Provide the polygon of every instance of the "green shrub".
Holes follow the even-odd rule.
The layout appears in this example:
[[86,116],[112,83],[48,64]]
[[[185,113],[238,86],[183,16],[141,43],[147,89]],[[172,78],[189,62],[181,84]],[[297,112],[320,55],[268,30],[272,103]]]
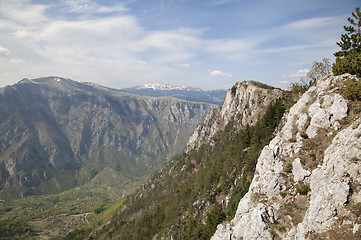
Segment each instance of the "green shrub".
[[212,206],[211,210],[207,215],[206,223],[203,227],[201,231],[201,239],[210,239],[213,235],[215,231],[218,224],[222,223],[222,222],[226,217],[226,216],[221,206],[217,204],[213,205],[215,206]]
[[303,82],[305,81],[300,80],[299,82],[295,82],[291,83],[290,87],[289,88],[290,93],[293,95],[301,95],[305,92],[307,91],[308,87],[307,83]]
[[307,133],[303,132],[299,135],[304,139],[308,139],[309,137]]
[[[343,82],[343,93],[347,99],[351,100],[352,101],[357,101],[361,100],[361,81],[356,81],[350,78],[347,78],[347,80]],[[361,60],[360,62],[360,69],[361,67]]]
[[[1,220],[0,223],[0,239],[10,239],[15,237],[16,236],[20,236],[24,234],[31,234],[33,231],[26,223],[21,220],[16,219],[14,220]],[[9,237],[11,238],[6,238]]]
[[95,207],[94,212],[96,214],[98,214],[104,211],[106,208],[105,206],[100,206],[96,208]]
[[312,65],[312,69],[307,73],[308,83],[310,86],[313,85],[318,77],[324,76],[331,73],[331,66],[330,59],[326,58],[323,58],[322,61],[318,62],[319,61],[314,61]]
[[292,164],[291,163],[287,163],[285,167],[284,166],[284,171],[288,173],[291,173],[292,171]]
[[299,194],[302,195],[308,195],[306,194],[310,191],[310,187],[309,184],[300,184],[296,189]]
[[285,198],[287,196],[287,192],[283,191],[284,192],[280,192],[280,195],[283,197],[281,198]]
[[336,61],[333,65],[332,70],[334,75],[341,75],[345,73],[361,76],[361,54],[356,52],[351,52],[353,53],[350,53],[344,57],[338,57],[337,56]]

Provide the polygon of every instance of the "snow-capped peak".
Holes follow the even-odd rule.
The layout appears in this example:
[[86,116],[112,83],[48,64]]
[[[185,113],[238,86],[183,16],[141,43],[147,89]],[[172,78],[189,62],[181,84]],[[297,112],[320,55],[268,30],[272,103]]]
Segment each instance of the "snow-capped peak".
[[148,89],[159,90],[166,91],[175,90],[192,91],[202,91],[201,89],[197,88],[188,87],[184,86],[175,86],[168,84],[148,83],[150,84],[146,84],[138,88],[141,89]]

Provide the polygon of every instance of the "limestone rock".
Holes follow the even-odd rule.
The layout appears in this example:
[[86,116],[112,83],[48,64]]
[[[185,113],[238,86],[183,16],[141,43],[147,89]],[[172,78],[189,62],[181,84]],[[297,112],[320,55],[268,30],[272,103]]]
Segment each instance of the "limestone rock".
[[293,161],[292,166],[292,173],[294,177],[294,181],[297,183],[304,180],[307,177],[311,175],[310,171],[306,170],[304,170],[302,166],[299,158],[297,158]]
[[[318,232],[322,232],[330,228],[334,222],[337,215],[344,210],[344,205],[348,200],[350,193],[350,184],[352,179],[360,179],[361,168],[361,164],[352,161],[352,159],[361,158],[361,139],[358,134],[361,134],[361,125],[354,129],[352,125],[346,129],[338,133],[333,140],[330,146],[326,149],[322,166],[313,170],[310,182],[311,194],[309,207],[304,218],[303,222],[298,225],[296,239],[303,239],[310,231]],[[355,121],[359,122],[360,120]]]
[[330,95],[327,95],[321,98],[317,98],[316,102],[309,107],[308,114],[311,118],[310,126],[308,127],[306,132],[310,138],[315,137],[319,128],[323,128],[324,129],[328,128],[333,125],[336,121],[341,119],[347,116],[348,108],[346,100],[339,94],[334,94]]
[[217,226],[217,230],[213,237],[210,239],[215,240],[219,240],[232,239],[233,232],[232,231],[230,224],[226,224],[224,225],[220,224]]
[[264,194],[271,197],[277,194],[284,189],[284,181],[280,174],[283,170],[283,164],[275,157],[274,153],[270,147],[266,146],[262,151],[260,156],[258,160],[258,163],[256,167],[256,174],[255,174],[257,181],[252,181],[250,188],[253,193]]
[[358,224],[356,223],[353,227],[353,231],[352,229],[353,234],[357,234],[355,233],[359,230],[360,224]]
[[[270,225],[277,216],[272,217],[272,211],[269,207],[276,209],[278,194],[285,189],[286,183],[282,176],[283,166],[282,158],[290,158],[299,153],[303,145],[303,139],[300,133],[307,133],[309,138],[314,138],[321,129],[329,132],[332,128],[336,131],[340,129],[340,120],[348,115],[348,105],[346,100],[339,94],[335,92],[336,84],[348,78],[356,78],[348,74],[338,76],[328,75],[317,80],[317,84],[309,88],[283,118],[283,127],[262,151],[256,166],[256,171],[248,192],[240,201],[234,218],[227,227],[218,227],[213,239],[274,239],[269,230]],[[350,159],[361,159],[361,120],[357,120],[356,123],[336,134],[331,144],[324,153],[323,163],[311,172],[303,169],[299,157],[294,160],[292,165],[293,181],[298,182],[308,179],[311,189],[309,206],[302,223],[297,226],[292,226],[284,235],[284,239],[304,239],[309,232],[321,232],[329,229],[340,212],[345,211],[344,205],[350,197],[350,187],[351,181],[361,181],[361,164]],[[361,202],[361,193],[354,193],[355,199]]]
[[245,81],[243,82],[238,82],[228,90],[225,100],[222,106],[213,109],[206,118],[203,124],[196,129],[191,136],[187,144],[186,152],[189,152],[194,149],[198,149],[202,144],[206,143],[213,144],[212,139],[218,131],[222,131],[229,122],[236,116],[237,121],[236,125],[239,127],[234,131],[237,131],[243,128],[247,125],[254,125],[263,115],[269,105],[276,99],[282,96],[283,91],[254,81]]

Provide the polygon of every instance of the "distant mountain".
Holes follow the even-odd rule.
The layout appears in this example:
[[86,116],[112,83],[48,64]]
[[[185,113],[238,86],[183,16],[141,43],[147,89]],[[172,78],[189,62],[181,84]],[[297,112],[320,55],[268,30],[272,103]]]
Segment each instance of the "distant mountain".
[[194,102],[168,97],[153,97],[136,95],[94,84],[81,83],[68,79],[53,77],[32,79],[25,79],[14,85],[5,87],[0,92],[0,195],[16,189],[18,193],[27,194],[55,192],[89,181],[106,167],[112,168],[125,176],[141,176],[148,174],[161,167],[169,158],[183,149],[190,134],[212,109],[213,105],[206,103]]
[[135,87],[122,89],[122,90],[127,92],[132,93],[143,95],[154,96],[171,96],[179,98],[188,100],[205,102],[213,104],[222,105],[227,92],[226,90],[218,90],[204,91],[198,88],[187,87],[183,86],[176,86],[153,83],[149,83],[151,84],[146,84],[142,86]]
[[142,89],[146,89],[161,90],[177,90],[190,91],[194,91],[201,92],[202,90],[198,88],[195,88],[183,86],[175,86],[168,84],[163,84],[153,83],[149,83],[151,84],[146,84],[141,87],[138,88]]

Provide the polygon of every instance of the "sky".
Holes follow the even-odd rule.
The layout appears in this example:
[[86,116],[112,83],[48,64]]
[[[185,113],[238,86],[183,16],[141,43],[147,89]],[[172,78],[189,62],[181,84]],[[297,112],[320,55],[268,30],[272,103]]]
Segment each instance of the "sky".
[[334,61],[333,53],[340,50],[336,43],[344,32],[343,26],[348,24],[347,19],[355,9],[361,5],[361,0],[202,0],[36,0],[0,0],[0,87],[16,83],[24,78],[36,78],[50,76],[58,76],[82,82],[92,82],[117,89],[152,83],[168,84],[195,87],[206,90],[215,89],[227,89],[237,81],[256,80],[276,87],[287,88],[290,82],[296,82],[311,68],[313,61],[320,61],[325,57]]

